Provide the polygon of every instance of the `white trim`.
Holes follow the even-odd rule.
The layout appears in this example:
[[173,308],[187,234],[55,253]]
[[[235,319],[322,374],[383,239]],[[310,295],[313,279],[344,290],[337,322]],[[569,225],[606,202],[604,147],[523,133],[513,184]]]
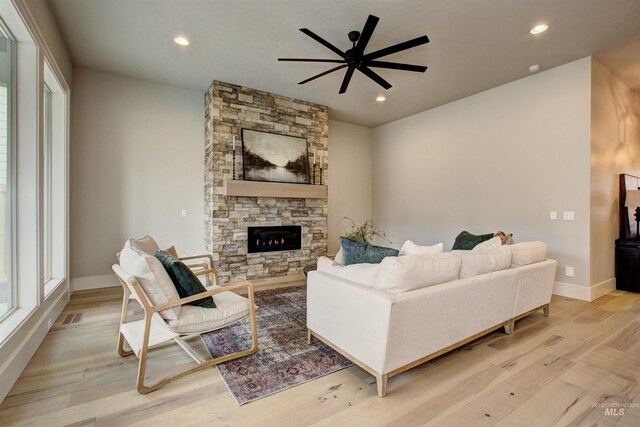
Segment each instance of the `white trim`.
[[591,295],[590,288],[586,286],[555,281],[553,289],[553,294],[566,297],[577,299],[585,301],[590,301]]
[[119,286],[119,282],[114,274],[107,274],[109,275],[89,276],[76,278],[72,279],[72,292],[80,290],[97,289],[102,288]]
[[615,277],[609,279],[594,285],[590,286],[590,302],[601,297],[616,289],[616,284]]
[[49,331],[47,325],[50,319],[56,320],[68,302],[68,292],[61,292],[54,302],[49,306],[48,310],[44,311],[33,327],[26,333],[24,338],[0,367],[0,402],[4,399],[27,365]]
[[561,282],[554,282],[553,294],[585,301],[592,301],[616,289],[615,286],[615,277],[589,287],[580,285]]

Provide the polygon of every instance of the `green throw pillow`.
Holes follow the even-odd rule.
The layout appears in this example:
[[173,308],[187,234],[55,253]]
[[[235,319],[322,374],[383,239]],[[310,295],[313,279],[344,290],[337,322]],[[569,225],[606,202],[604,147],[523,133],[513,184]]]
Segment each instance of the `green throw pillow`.
[[[183,263],[177,259],[160,251],[155,251],[154,255],[162,264],[175,286],[179,296],[183,298],[208,291],[207,290],[189,268]],[[205,308],[216,308],[213,298],[209,296],[186,304],[199,306]]]
[[466,231],[462,231],[456,238],[452,250],[470,250],[480,243],[481,243],[494,237],[494,233],[485,234],[481,235],[475,235],[470,233]]
[[376,246],[344,237],[340,237],[341,244],[344,255],[345,265],[348,265],[362,263],[380,263],[386,256],[398,256],[399,251],[395,249],[391,248]]

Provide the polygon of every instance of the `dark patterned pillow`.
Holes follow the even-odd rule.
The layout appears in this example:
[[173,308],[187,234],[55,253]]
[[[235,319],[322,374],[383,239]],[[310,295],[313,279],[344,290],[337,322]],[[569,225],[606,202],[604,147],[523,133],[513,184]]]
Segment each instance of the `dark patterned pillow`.
[[371,245],[363,242],[350,239],[346,237],[340,237],[341,245],[343,250],[345,265],[349,265],[361,263],[371,263],[376,264],[381,262],[386,256],[398,256],[399,251],[395,249]]
[[[175,258],[160,251],[155,251],[154,256],[160,261],[167,272],[177,290],[179,297],[183,298],[207,291],[207,290],[189,268],[183,263]],[[213,298],[209,296],[186,304],[194,305],[206,308],[216,308]]]
[[494,237],[494,233],[485,234],[481,235],[475,235],[470,233],[466,231],[462,231],[456,238],[452,250],[469,250],[473,249],[476,245],[490,239]]

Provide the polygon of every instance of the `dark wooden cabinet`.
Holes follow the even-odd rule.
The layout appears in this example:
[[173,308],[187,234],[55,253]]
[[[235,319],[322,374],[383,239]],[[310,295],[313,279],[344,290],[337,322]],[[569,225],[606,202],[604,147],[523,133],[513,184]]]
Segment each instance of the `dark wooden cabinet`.
[[640,292],[640,239],[616,239],[615,256],[615,261],[616,289],[634,292]]

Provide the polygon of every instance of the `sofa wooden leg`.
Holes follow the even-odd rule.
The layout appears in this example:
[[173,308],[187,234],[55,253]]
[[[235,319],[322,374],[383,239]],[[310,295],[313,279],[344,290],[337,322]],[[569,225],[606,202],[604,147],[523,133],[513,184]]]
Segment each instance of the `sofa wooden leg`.
[[382,374],[380,375],[376,375],[377,388],[377,392],[379,397],[385,397],[387,392],[387,383],[388,375],[386,374]]
[[307,330],[307,343],[310,345],[312,342],[312,334],[310,330]]
[[550,306],[548,303],[547,305],[543,307],[543,312],[545,317],[549,317],[549,312],[550,314],[549,308],[550,310]]
[[515,319],[511,319],[508,324],[507,323],[504,327],[505,334],[510,335],[514,332],[515,323]]

